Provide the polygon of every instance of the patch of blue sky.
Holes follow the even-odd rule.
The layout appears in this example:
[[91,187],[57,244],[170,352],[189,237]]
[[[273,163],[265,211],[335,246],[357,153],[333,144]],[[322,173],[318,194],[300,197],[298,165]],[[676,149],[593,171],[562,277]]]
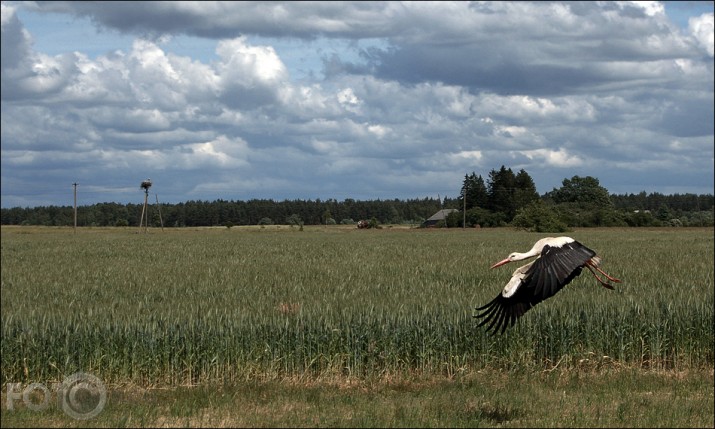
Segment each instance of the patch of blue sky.
[[17,8],[16,13],[22,24],[32,37],[34,51],[52,56],[64,53],[77,51],[93,58],[118,50],[130,52],[134,37],[113,30],[105,29],[100,30],[87,18],[74,17],[68,14],[38,13],[26,8]]
[[709,1],[664,1],[665,12],[671,21],[681,28],[686,29],[688,28],[689,20],[690,18],[700,16],[706,13],[714,13],[715,6],[715,2]]
[[[133,42],[139,37],[134,34],[126,34],[115,30],[96,26],[89,18],[75,17],[67,14],[39,13],[23,8],[19,8],[15,11],[23,25],[32,36],[34,50],[52,56],[64,53],[78,51],[92,59],[119,50],[126,53],[131,51]],[[216,58],[215,49],[217,41],[182,35],[175,35],[159,43],[165,51],[184,56],[206,63]]]
[[386,49],[390,44],[386,39],[371,38],[367,39],[350,39],[319,37],[312,39],[284,38],[272,38],[256,36],[250,36],[246,38],[251,45],[271,46],[288,69],[293,79],[302,80],[319,80],[324,78],[324,60],[337,56],[342,62],[360,65],[367,62],[362,53],[370,49]]

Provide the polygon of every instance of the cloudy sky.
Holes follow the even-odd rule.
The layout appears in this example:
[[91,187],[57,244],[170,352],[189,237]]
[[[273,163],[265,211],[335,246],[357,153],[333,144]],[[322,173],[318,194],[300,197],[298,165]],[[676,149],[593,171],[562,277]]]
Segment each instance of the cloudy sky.
[[529,172],[541,194],[560,187],[564,178],[594,176],[612,193],[713,193],[714,97],[713,2],[148,2],[2,2],[1,206],[73,205],[72,184],[76,182],[80,206],[104,201],[143,203],[142,179],[152,178],[152,191],[163,203],[193,200],[302,199],[403,199],[458,195],[464,175],[474,172],[484,177],[501,166]]

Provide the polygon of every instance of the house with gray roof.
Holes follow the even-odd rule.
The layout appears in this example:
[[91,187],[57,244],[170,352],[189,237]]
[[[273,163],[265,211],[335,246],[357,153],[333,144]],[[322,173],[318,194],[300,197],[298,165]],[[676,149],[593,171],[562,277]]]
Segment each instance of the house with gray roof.
[[423,227],[435,227],[439,221],[446,221],[447,216],[451,213],[459,210],[455,209],[442,209],[437,212],[429,218],[425,220],[422,224]]

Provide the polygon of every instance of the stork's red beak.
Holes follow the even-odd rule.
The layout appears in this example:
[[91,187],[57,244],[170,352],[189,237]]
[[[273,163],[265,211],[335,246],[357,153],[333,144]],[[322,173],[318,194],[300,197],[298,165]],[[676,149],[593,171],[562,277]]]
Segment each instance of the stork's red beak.
[[506,264],[510,262],[511,262],[509,258],[507,258],[503,260],[494,264],[495,265],[491,266],[492,269]]

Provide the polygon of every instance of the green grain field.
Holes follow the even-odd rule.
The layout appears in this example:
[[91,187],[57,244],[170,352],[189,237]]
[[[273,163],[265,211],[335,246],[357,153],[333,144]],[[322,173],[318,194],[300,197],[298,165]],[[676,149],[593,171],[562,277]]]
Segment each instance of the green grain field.
[[[486,335],[473,318],[474,309],[498,295],[516,266],[488,269],[513,251],[527,251],[541,235],[511,230],[424,230],[401,228],[362,230],[340,227],[291,228],[274,226],[266,228],[151,229],[148,234],[129,228],[86,229],[2,227],[2,384],[57,381],[79,370],[94,374],[110,386],[133,386],[139,389],[179,389],[220,385],[229,390],[248,385],[274,386],[294,380],[353,380],[356,384],[386,380],[401,383],[419,380],[470,380],[489,374],[511,374],[524,381],[528,374],[584,374],[625,372],[709,375],[710,392],[701,399],[712,401],[714,294],[712,229],[583,229],[568,234],[600,253],[605,271],[623,280],[613,291],[602,288],[587,271],[553,298],[539,304],[503,335]],[[202,422],[153,416],[146,424],[198,425]],[[446,420],[448,426],[503,424],[507,420]],[[364,425],[419,425],[420,418],[398,420],[368,420]],[[587,415],[582,422],[522,421],[520,425],[590,425]],[[507,413],[518,408],[503,397],[492,413]],[[316,423],[295,418],[266,424],[312,426]],[[713,415],[710,408],[698,422],[712,425]],[[350,420],[339,420],[327,426],[351,425]],[[219,418],[215,425],[238,423]],[[238,425],[263,425],[249,420]],[[443,421],[426,420],[439,427]]]

